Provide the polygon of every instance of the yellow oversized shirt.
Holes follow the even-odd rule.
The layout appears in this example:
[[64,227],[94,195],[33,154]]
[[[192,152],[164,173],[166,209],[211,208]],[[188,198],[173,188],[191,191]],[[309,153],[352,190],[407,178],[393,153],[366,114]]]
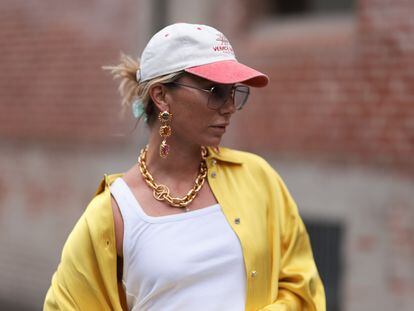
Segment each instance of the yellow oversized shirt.
[[[209,184],[229,223],[239,239],[242,247],[247,281],[246,310],[278,310],[311,310],[326,311],[324,289],[314,262],[308,235],[295,204],[282,180],[266,161],[259,157],[249,153],[223,148],[218,152],[210,148],[207,160]],[[126,310],[123,288],[117,281],[117,257],[115,241],[114,224],[109,186],[121,173],[104,177],[95,195],[69,236],[63,249],[61,261],[52,279],[52,283],[45,300],[44,310]]]

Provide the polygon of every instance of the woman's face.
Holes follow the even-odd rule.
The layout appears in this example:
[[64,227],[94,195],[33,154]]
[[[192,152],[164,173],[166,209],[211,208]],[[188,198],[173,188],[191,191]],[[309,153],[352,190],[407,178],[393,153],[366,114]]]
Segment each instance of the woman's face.
[[[214,100],[209,93],[198,89],[192,88],[188,86],[209,90],[214,86],[219,86],[214,82],[191,75],[186,75],[176,81],[178,83],[167,87],[167,93],[166,97],[170,107],[170,112],[174,115],[171,122],[172,134],[171,139],[181,140],[186,143],[208,146],[218,146],[230,122],[230,118],[236,110],[231,96],[217,104],[224,103],[219,109],[212,109],[208,105],[209,100]],[[229,85],[220,85],[229,87]]]

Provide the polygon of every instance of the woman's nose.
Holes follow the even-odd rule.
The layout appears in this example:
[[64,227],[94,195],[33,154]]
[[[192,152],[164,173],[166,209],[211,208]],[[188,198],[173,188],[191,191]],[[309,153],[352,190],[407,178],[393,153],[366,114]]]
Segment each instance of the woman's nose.
[[235,104],[233,96],[228,96],[225,100],[223,104],[219,109],[220,113],[225,114],[229,113],[233,114],[236,111]]

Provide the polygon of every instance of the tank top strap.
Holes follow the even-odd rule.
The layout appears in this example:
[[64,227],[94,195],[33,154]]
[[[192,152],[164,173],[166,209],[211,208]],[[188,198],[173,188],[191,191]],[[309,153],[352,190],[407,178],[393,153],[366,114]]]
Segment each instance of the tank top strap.
[[124,225],[129,226],[128,222],[138,220],[139,218],[137,214],[135,198],[133,197],[131,192],[128,186],[124,180],[119,177],[110,185],[110,191],[117,203],[123,219]]

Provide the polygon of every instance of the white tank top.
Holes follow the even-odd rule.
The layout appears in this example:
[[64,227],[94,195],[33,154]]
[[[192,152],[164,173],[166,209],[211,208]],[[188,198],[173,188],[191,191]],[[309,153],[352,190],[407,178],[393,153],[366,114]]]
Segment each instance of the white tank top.
[[122,178],[117,178],[111,186],[110,190],[119,207],[124,223],[123,254],[123,285],[126,293],[129,310],[173,311],[200,310],[212,311],[217,310],[245,310],[246,284],[244,261],[239,240],[227,221],[219,204],[185,213],[156,217],[145,214],[129,187]]

